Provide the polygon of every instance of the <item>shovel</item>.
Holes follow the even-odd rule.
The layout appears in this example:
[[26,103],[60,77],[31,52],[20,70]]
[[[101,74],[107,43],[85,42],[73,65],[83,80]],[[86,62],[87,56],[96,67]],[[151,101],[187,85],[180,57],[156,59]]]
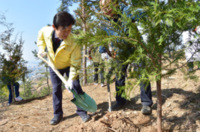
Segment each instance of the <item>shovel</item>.
[[[70,101],[82,109],[89,112],[96,112],[97,108],[96,102],[88,95],[85,93],[81,94],[77,94],[74,89],[70,89],[69,91],[73,93],[74,97],[75,98]],[[38,57],[42,60],[53,69],[53,70],[65,85],[65,86],[68,85],[67,81],[65,79],[55,67],[51,58],[47,53],[47,55],[50,60],[51,61],[48,61],[38,54]]]

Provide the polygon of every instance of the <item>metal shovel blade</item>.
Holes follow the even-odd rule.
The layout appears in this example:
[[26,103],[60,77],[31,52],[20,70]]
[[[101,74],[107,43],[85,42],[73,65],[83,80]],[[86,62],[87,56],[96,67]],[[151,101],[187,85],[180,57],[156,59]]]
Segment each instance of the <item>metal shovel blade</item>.
[[85,93],[81,94],[77,94],[73,89],[71,91],[75,97],[75,98],[70,101],[82,109],[89,112],[96,112],[97,108],[96,102],[88,95]]

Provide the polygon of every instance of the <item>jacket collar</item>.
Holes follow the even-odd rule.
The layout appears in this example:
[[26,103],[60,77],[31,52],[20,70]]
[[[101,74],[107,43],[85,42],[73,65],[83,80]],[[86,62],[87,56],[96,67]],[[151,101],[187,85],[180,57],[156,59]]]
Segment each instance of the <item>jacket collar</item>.
[[[69,47],[72,43],[72,39],[73,35],[70,33],[66,39],[61,42],[61,45],[69,45]],[[52,40],[52,35],[54,30],[51,26],[50,29],[48,36],[48,39]]]

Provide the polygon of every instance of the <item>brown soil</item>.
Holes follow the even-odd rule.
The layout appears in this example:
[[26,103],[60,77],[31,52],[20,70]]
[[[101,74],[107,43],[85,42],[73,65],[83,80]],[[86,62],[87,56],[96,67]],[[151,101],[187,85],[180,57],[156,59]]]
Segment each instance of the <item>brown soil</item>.
[[[91,116],[91,120],[83,124],[80,117],[76,115],[75,111],[76,109],[75,105],[70,102],[72,95],[66,90],[63,91],[63,102],[64,120],[57,125],[53,126],[50,125],[49,122],[53,116],[52,100],[52,96],[48,96],[40,98],[28,100],[25,100],[19,103],[15,103],[10,106],[5,105],[0,107],[0,132],[69,132],[140,132],[156,132],[156,87],[154,82],[152,88],[154,105],[151,107],[153,108],[152,115],[148,116],[142,115],[140,111],[141,107],[139,89],[134,90],[130,101],[123,110],[109,112],[107,111],[108,107],[107,98],[108,96],[106,87],[102,87],[99,85],[93,85],[83,86],[84,91],[92,97],[96,102],[98,106],[98,109],[96,113],[89,113]],[[163,131],[184,132],[200,132],[200,82],[196,82],[189,80],[184,80],[184,76],[180,71],[174,75],[168,78],[163,79],[162,84],[162,91],[163,105],[162,109],[163,119]],[[114,84],[111,85],[112,99],[112,105],[115,101],[114,94]],[[194,74],[200,75],[200,71],[198,71]]]

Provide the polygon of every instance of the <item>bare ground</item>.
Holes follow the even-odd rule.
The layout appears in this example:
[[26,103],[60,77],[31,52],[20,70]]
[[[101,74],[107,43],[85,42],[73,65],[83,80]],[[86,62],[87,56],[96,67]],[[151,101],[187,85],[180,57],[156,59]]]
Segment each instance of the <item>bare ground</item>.
[[[96,113],[89,113],[91,116],[91,120],[83,124],[80,117],[76,115],[75,111],[76,109],[75,105],[70,102],[72,95],[66,90],[63,91],[63,104],[64,120],[60,123],[58,125],[52,126],[49,123],[53,116],[52,100],[52,96],[48,96],[29,100],[25,100],[19,103],[15,103],[10,106],[5,105],[0,107],[0,132],[156,132],[156,106],[156,88],[155,84],[152,84],[153,100],[154,102],[152,114],[153,115],[147,116],[142,115],[140,111],[141,107],[140,97],[139,93],[139,89],[135,90],[130,101],[123,110],[108,112],[108,102],[107,104],[108,96],[106,87],[102,87],[99,85],[93,85],[83,86],[84,91],[92,97],[96,102],[98,106],[98,109]],[[162,84],[162,91],[163,105],[162,109],[163,119],[163,131],[170,132],[200,132],[200,81],[196,82],[189,80],[184,80],[184,76],[180,71],[174,75],[168,78],[163,79]],[[112,99],[112,105],[115,101],[114,94],[114,84],[111,85]],[[200,75],[200,71],[198,71],[194,74]]]

